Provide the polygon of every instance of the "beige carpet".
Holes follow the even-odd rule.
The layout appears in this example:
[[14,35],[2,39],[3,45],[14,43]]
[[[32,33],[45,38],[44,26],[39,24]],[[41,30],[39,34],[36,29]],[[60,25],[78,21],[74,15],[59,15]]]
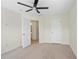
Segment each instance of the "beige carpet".
[[68,45],[54,44],[33,44],[33,45],[27,48],[24,48],[24,49],[20,47],[21,48],[18,48],[15,50],[2,55],[1,59],[76,59],[76,58],[72,52],[70,47]]

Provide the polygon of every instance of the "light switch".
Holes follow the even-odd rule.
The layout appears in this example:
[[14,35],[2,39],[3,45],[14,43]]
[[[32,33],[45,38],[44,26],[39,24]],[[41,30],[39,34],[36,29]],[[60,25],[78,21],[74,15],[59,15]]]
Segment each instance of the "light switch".
[[8,26],[8,24],[5,25]]
[[23,37],[25,34],[26,33],[23,33]]
[[53,33],[55,32],[50,32]]

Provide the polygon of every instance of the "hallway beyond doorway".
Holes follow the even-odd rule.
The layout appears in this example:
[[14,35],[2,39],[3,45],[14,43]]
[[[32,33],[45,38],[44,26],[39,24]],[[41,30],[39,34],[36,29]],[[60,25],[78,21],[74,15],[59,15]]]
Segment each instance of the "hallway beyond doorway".
[[38,44],[40,42],[37,40],[31,40],[31,44]]
[[39,43],[39,23],[40,22],[33,20],[31,22],[31,44],[34,44]]

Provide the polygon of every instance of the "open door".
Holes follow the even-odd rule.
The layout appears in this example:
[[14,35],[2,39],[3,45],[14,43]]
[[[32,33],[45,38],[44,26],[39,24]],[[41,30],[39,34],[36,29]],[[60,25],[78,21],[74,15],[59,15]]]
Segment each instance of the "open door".
[[[23,48],[27,47],[32,44],[31,43],[30,37],[31,39],[30,34],[30,20],[26,18],[25,14],[22,19],[22,31],[23,35],[22,36],[22,44]],[[25,17],[24,18],[24,16],[25,16]]]

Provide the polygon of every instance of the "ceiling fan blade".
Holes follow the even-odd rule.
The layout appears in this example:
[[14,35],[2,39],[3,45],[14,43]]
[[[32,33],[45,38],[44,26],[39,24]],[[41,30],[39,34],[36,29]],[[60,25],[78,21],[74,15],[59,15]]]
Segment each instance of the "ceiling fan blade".
[[36,8],[37,13],[39,13],[41,12],[37,9]]
[[25,6],[32,8],[33,8],[33,7],[20,2],[16,2],[19,4]]
[[35,0],[34,3],[34,5],[32,6],[36,7],[38,3],[38,0]]
[[34,9],[30,9],[25,12],[33,11],[32,10]]
[[36,9],[48,9],[48,7],[36,7]]

